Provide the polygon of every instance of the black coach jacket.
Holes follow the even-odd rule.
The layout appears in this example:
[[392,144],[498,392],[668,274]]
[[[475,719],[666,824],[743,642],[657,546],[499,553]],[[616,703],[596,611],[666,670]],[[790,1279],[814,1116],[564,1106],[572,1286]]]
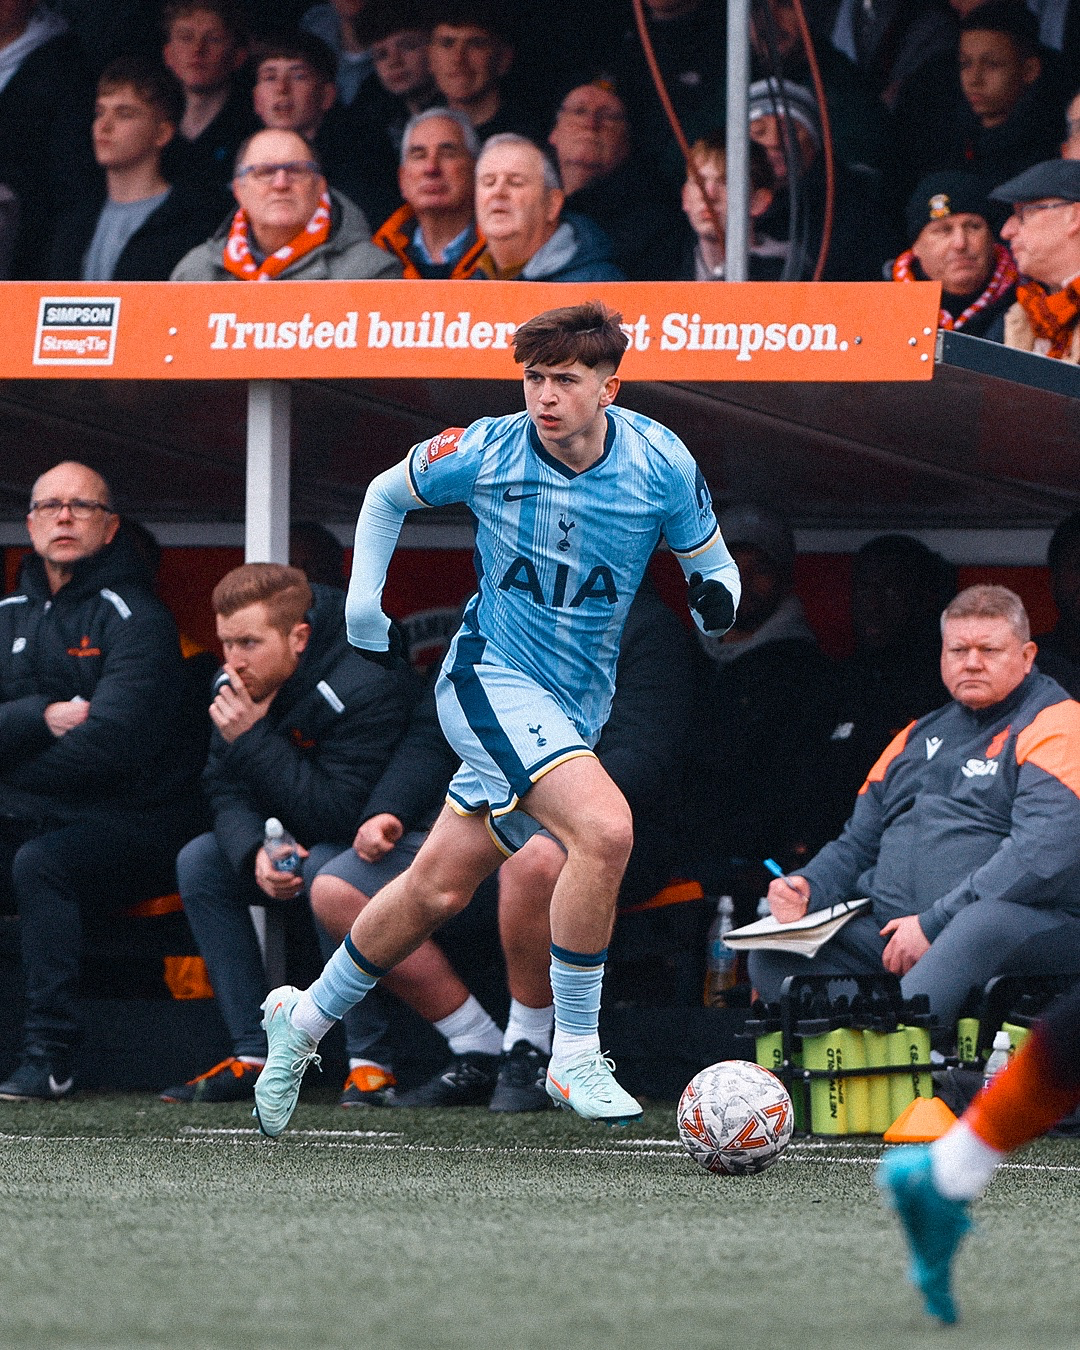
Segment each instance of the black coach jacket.
[[[0,808],[11,814],[63,819],[86,810],[146,810],[196,796],[196,772],[178,740],[182,735],[181,655],[174,620],[153,592],[142,561],[122,533],[100,552],[75,564],[72,579],[52,596],[41,559],[32,553],[23,564],[16,592],[0,600]],[[55,738],[43,719],[47,705],[79,696],[91,703],[87,722]]]

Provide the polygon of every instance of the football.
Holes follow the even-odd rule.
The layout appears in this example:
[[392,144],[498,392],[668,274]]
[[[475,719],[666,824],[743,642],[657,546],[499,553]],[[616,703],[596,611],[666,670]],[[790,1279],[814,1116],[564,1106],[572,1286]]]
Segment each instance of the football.
[[727,1175],[748,1175],[763,1171],[774,1163],[789,1143],[793,1127],[792,1101],[783,1083],[771,1071],[751,1062],[730,1059],[710,1066],[697,1074],[686,1087],[680,1100],[677,1118],[680,1138],[694,1160],[710,1172]]

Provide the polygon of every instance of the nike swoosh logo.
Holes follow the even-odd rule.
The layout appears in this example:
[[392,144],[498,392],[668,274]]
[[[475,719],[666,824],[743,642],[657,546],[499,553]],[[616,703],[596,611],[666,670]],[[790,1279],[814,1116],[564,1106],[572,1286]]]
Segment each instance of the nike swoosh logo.
[[535,497],[539,497],[539,491],[526,493],[514,493],[509,487],[504,491],[503,500],[507,502],[513,502]]
[[548,1077],[548,1081],[552,1083],[565,1100],[569,1101],[570,1093],[570,1088],[564,1088],[549,1072]]
[[279,1001],[275,1007],[271,1015],[271,1021],[283,1007],[283,1002]]
[[54,1076],[50,1073],[48,1082],[50,1091],[54,1096],[58,1096],[63,1095],[70,1090],[73,1085],[73,1078],[70,1077],[62,1083],[58,1083]]

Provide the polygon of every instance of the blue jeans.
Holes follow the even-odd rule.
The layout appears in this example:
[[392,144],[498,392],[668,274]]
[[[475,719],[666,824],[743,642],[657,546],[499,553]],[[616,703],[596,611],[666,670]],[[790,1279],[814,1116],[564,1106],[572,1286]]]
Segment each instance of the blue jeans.
[[[274,902],[256,885],[253,873],[238,875],[211,832],[196,837],[181,850],[176,861],[176,871],[184,909],[206,965],[215,996],[233,1042],[235,1055],[265,1056],[266,1040],[261,1024],[260,1005],[269,991],[262,956],[248,906],[307,903],[303,901]],[[342,850],[339,844],[316,844],[303,864],[305,891],[320,868]],[[325,957],[336,945],[319,929],[320,944]]]

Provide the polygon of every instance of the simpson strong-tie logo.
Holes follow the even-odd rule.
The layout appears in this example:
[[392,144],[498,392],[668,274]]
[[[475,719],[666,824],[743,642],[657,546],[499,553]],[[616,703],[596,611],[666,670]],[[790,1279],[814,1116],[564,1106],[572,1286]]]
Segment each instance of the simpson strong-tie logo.
[[42,297],[40,301],[33,357],[34,365],[113,365],[120,304],[119,297]]

